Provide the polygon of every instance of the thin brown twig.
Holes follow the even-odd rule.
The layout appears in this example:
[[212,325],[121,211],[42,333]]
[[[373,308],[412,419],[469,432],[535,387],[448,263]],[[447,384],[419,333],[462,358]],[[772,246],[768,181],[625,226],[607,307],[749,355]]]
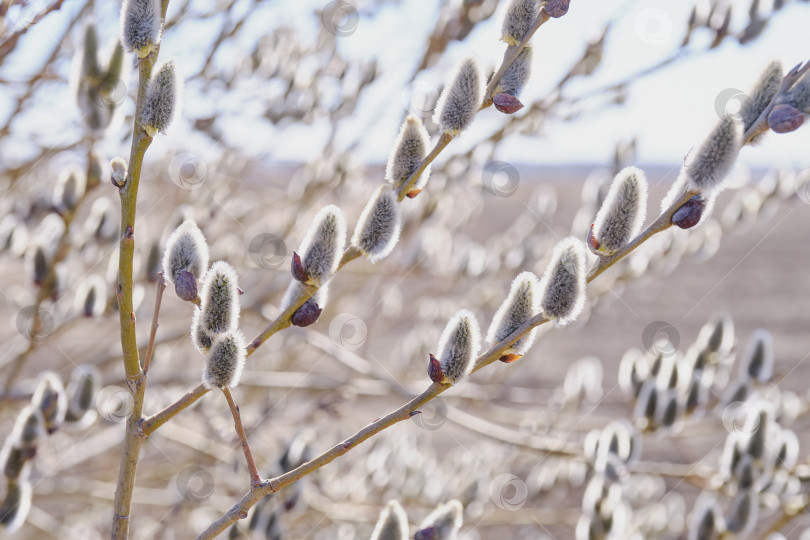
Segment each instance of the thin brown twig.
[[227,401],[233,417],[235,428],[241,443],[247,464],[250,475],[250,487],[254,488],[261,484],[262,480],[257,470],[241,419],[239,406],[238,408],[228,387],[222,387],[222,391]]
[[155,341],[157,330],[159,326],[159,315],[163,293],[166,287],[162,272],[159,271],[156,286],[156,296],[151,329],[148,344],[143,363],[143,368],[144,378],[148,375],[149,370],[154,351]]

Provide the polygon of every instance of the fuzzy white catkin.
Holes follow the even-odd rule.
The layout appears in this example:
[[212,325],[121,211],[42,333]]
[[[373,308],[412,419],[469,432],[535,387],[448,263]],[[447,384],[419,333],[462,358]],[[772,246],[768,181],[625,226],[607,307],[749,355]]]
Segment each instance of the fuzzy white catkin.
[[734,116],[727,115],[721,119],[701,145],[687,157],[682,172],[689,178],[689,187],[709,195],[716,190],[720,190],[723,181],[731,170],[735,162],[742,145],[742,122]]
[[364,253],[373,264],[389,255],[392,251],[399,239],[401,227],[401,218],[397,196],[390,185],[383,184],[370,199],[360,216],[352,240],[352,245]]
[[586,291],[586,266],[587,255],[584,243],[573,237],[568,237],[557,243],[555,247],[550,261],[541,282],[541,307],[545,316],[562,324],[570,323],[576,319],[584,307]]
[[208,389],[228,387],[233,388],[238,385],[246,358],[246,345],[244,336],[238,329],[217,337],[209,352],[202,379],[203,383]]
[[84,194],[86,186],[86,180],[85,173],[77,167],[72,167],[62,171],[57,178],[53,196],[53,203],[55,207],[63,211],[74,211],[79,200]]
[[33,394],[31,403],[35,405],[41,412],[45,428],[51,434],[59,428],[64,420],[67,409],[67,398],[64,387],[61,380],[54,372],[46,371],[41,375]]
[[[401,186],[413,173],[429,152],[430,138],[424,125],[419,117],[412,115],[407,117],[402,125],[398,136],[393,146],[386,168],[385,178],[397,188]],[[428,166],[413,185],[413,189],[422,189],[426,185],[430,175],[430,166]]]
[[622,247],[639,232],[644,221],[646,213],[647,195],[647,182],[645,174],[642,170],[636,167],[627,167],[617,174],[599,211],[596,216],[593,227],[594,237],[600,245],[597,251],[607,255],[614,253]]
[[307,233],[299,248],[303,268],[309,277],[309,281],[315,284],[320,284],[326,282],[336,272],[344,247],[346,239],[346,224],[343,212],[337,207],[332,204],[321,209],[314,217]]
[[398,501],[394,500],[388,502],[382,512],[371,536],[371,540],[407,540],[409,537],[409,530],[407,517],[404,510]]
[[127,161],[120,157],[115,157],[110,161],[111,173],[111,177],[114,184],[119,187],[123,186],[125,184],[128,171]]
[[[521,272],[512,282],[508,296],[501,305],[493,318],[487,333],[487,341],[493,344],[498,343],[510,335],[532,317],[540,312],[540,281],[532,272]],[[515,342],[504,354],[511,354],[524,355],[531,347],[536,337],[537,328],[535,328]]]
[[457,500],[452,500],[439,506],[424,519],[418,528],[421,530],[432,526],[434,534],[432,538],[436,540],[453,540],[463,523],[463,505]]
[[509,67],[500,79],[496,92],[502,92],[513,96],[518,97],[529,78],[531,73],[532,48],[527,45],[520,52],[514,61]]
[[140,120],[143,127],[152,138],[159,132],[164,134],[179,113],[181,96],[181,83],[174,58],[170,58],[154,68],[145,93]]
[[202,324],[202,310],[195,305],[192,317],[192,321],[190,331],[190,335],[193,345],[199,352],[203,354],[207,353],[213,343],[213,338],[204,328]]
[[173,284],[176,277],[182,271],[188,271],[199,280],[205,272],[208,266],[209,256],[208,246],[204,236],[194,221],[186,220],[170,234],[167,240],[162,264],[164,278],[168,283]]
[[783,70],[781,62],[774,60],[766,67],[741,105],[739,116],[743,124],[743,131],[747,131],[752,126],[769,104],[779,89],[783,79]]
[[474,366],[474,362],[480,351],[481,345],[481,339],[479,326],[474,314],[468,310],[460,310],[448,322],[439,340],[437,357],[441,365],[442,371],[449,383],[456,384],[469,374]]
[[484,78],[476,58],[468,57],[460,63],[450,83],[443,91],[436,105],[433,121],[441,126],[443,132],[454,136],[459,134],[469,126],[475,116],[483,98],[484,88]]
[[97,391],[101,383],[102,378],[98,368],[93,365],[83,364],[74,368],[66,390],[69,402],[66,421],[85,425],[95,419],[96,415],[94,404]]
[[212,336],[233,331],[237,328],[240,311],[238,285],[238,277],[231,265],[224,261],[218,261],[213,263],[210,269],[206,272],[200,296],[201,300],[200,311],[201,309],[200,321],[202,328]]
[[120,23],[121,43],[126,50],[133,52],[139,57],[143,58],[153,51],[160,41],[162,28],[161,0],[123,0]]
[[538,14],[538,2],[535,0],[512,0],[508,7],[503,20],[501,40],[512,46],[518,45],[530,30]]

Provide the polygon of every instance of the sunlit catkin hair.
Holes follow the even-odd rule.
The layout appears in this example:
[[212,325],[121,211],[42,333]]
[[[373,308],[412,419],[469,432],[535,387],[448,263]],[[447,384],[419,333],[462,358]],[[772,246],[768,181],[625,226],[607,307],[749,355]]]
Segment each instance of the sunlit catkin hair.
[[[461,527],[463,522],[463,505],[457,500],[452,500],[439,506],[424,519],[420,525],[418,531],[414,537],[415,540],[453,540]],[[422,533],[427,530],[429,534]]]
[[570,323],[576,319],[584,307],[586,291],[586,266],[587,255],[584,243],[573,237],[568,237],[558,242],[555,247],[550,261],[541,282],[541,306],[545,316],[562,324]]
[[332,204],[321,209],[314,217],[311,225],[299,248],[302,265],[311,283],[316,284],[324,283],[336,272],[346,240],[346,224],[343,212],[337,207]]
[[154,68],[144,96],[140,121],[142,126],[152,138],[159,132],[164,134],[179,113],[182,87],[174,59],[170,58]]
[[405,512],[399,502],[391,499],[381,513],[378,521],[371,536],[371,540],[407,540],[409,537],[408,521]]
[[523,39],[529,31],[538,14],[538,4],[540,3],[535,0],[512,0],[508,7],[503,20],[501,40],[512,46],[518,45]]
[[360,216],[351,241],[352,245],[364,253],[372,263],[384,258],[389,255],[399,240],[401,225],[401,218],[397,196],[390,185],[384,184],[373,194]]
[[54,372],[46,371],[41,375],[33,394],[31,402],[41,412],[45,428],[48,433],[53,433],[58,430],[64,420],[67,408],[67,398],[62,382]]
[[161,0],[124,0],[121,9],[121,43],[126,50],[136,53],[138,57],[143,58],[153,51],[160,42],[162,30]]
[[701,145],[687,157],[682,171],[688,179],[690,188],[704,193],[708,196],[712,192],[720,189],[723,181],[733,167],[742,144],[742,122],[734,116],[726,115],[718,123]]
[[202,286],[199,323],[203,330],[212,336],[234,331],[237,327],[240,313],[238,279],[237,274],[230,264],[224,261],[216,261],[206,273]]
[[238,330],[234,330],[218,337],[209,351],[202,379],[203,383],[208,389],[228,387],[232,388],[238,385],[244,365],[246,356],[246,344],[243,334]]
[[742,128],[745,132],[751,127],[770,103],[779,89],[783,79],[783,70],[781,62],[774,60],[766,67],[741,105],[739,116],[743,124]]
[[[500,342],[511,334],[532,317],[539,313],[540,307],[539,280],[532,272],[522,272],[512,282],[508,296],[501,305],[493,318],[487,334],[487,341],[494,344]],[[504,354],[524,355],[532,345],[536,336],[536,328],[535,328],[515,342]]]
[[190,220],[186,220],[168,237],[162,263],[164,278],[169,283],[173,283],[180,272],[185,271],[190,272],[198,281],[208,268],[209,254],[208,245],[202,233],[196,224]]
[[[427,131],[419,117],[412,115],[407,117],[402,125],[389,157],[386,169],[385,178],[397,188],[405,182],[418,167],[429,151],[430,139]],[[413,185],[414,189],[422,189],[428,181],[430,173],[429,165]]]
[[454,136],[459,134],[469,126],[482,102],[484,89],[484,79],[477,61],[470,56],[460,63],[450,83],[443,91],[436,105],[433,121],[441,126],[442,131]]
[[627,167],[617,174],[599,211],[596,216],[593,226],[593,241],[590,246],[598,253],[608,255],[615,253],[639,232],[646,214],[647,194],[647,180],[643,171],[635,167]]
[[519,96],[530,76],[531,70],[532,48],[527,45],[520,52],[517,57],[502,76],[496,88],[496,92],[502,92],[517,97]]
[[448,322],[439,340],[437,357],[441,365],[442,371],[446,379],[452,384],[456,384],[469,374],[474,366],[474,362],[480,351],[481,345],[481,339],[479,326],[474,314],[468,310],[460,310]]

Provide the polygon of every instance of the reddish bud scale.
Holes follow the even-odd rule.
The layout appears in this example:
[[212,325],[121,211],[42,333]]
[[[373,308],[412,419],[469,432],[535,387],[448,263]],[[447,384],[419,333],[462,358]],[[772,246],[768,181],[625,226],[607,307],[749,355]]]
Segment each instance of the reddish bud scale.
[[433,354],[429,354],[429,360],[428,373],[431,380],[436,383],[443,383],[447,380],[442,370],[441,363]]
[[309,276],[304,268],[300,257],[296,251],[293,251],[293,255],[291,263],[291,273],[295,279],[301,282],[306,282],[309,280]]
[[406,195],[409,199],[413,199],[423,191],[422,189],[415,189],[417,190],[412,190],[407,193]]
[[801,111],[790,105],[784,104],[774,106],[768,117],[768,123],[772,131],[779,133],[787,133],[797,130],[803,123],[804,119],[804,115]]
[[305,302],[302,306],[298,308],[291,318],[291,322],[294,326],[305,327],[315,323],[321,314],[322,310],[315,302],[310,299]]
[[505,114],[512,114],[523,108],[524,106],[518,98],[512,95],[505,93],[498,93],[493,98],[493,104],[497,110]]
[[550,17],[557,18],[561,17],[567,13],[570,4],[570,0],[547,0],[544,10]]
[[588,233],[587,240],[587,244],[590,250],[595,254],[599,254],[598,250],[600,249],[601,245],[599,241],[595,238],[594,233],[594,225],[592,223]]
[[500,357],[499,360],[500,361],[504,363],[511,363],[520,359],[524,355],[516,354],[507,354]]
[[185,301],[192,301],[197,298],[198,294],[197,283],[196,277],[190,272],[185,270],[179,272],[175,279],[175,290],[178,297]]
[[701,219],[704,206],[704,201],[699,198],[699,194],[690,199],[673,214],[671,221],[672,224],[684,229],[688,229],[693,227],[699,223]]
[[435,537],[435,527],[428,527],[417,531],[414,536],[414,540],[433,540]]

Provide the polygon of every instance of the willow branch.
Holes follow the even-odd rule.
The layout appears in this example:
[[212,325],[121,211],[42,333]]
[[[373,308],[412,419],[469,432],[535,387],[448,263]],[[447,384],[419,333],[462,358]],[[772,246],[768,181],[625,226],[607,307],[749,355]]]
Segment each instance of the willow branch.
[[258,486],[261,482],[261,478],[256,467],[243,425],[241,420],[240,409],[236,404],[228,387],[223,387],[222,391],[227,401],[232,414],[236,431],[241,443],[247,464],[250,475],[250,482],[251,488]]

